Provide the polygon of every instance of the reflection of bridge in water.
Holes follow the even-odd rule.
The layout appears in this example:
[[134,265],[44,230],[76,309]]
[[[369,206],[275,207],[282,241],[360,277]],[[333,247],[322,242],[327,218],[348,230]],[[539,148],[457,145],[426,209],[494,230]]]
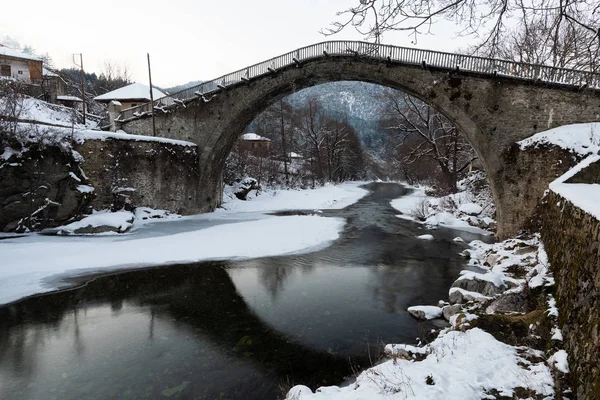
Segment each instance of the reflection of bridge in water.
[[[339,382],[352,373],[348,359],[310,348],[294,342],[259,319],[239,295],[226,270],[218,262],[199,266],[170,266],[167,273],[163,267],[99,277],[78,289],[32,298],[0,309],[0,371],[11,370],[17,374],[31,374],[29,380],[15,386],[21,390],[40,379],[36,375],[37,352],[54,332],[62,332],[61,324],[68,316],[75,317],[75,333],[68,333],[74,342],[72,346],[84,358],[90,358],[91,354],[86,355],[83,336],[77,320],[78,313],[86,313],[87,308],[108,304],[114,312],[118,312],[125,304],[139,308],[142,313],[149,311],[151,315],[146,338],[149,342],[160,340],[155,333],[156,322],[162,319],[173,321],[183,329],[197,332],[229,357],[256,364],[269,375],[270,386],[264,382],[255,384],[263,394],[277,389],[278,384],[288,379],[315,384]],[[10,386],[0,378],[0,397],[10,398],[16,393],[2,392]],[[358,363],[365,360],[352,360]]]

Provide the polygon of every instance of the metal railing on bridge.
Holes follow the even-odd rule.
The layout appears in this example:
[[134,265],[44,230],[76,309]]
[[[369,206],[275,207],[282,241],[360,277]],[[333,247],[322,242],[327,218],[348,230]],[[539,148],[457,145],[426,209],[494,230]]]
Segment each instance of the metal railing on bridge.
[[[199,97],[207,101],[212,94],[231,85],[249,81],[254,78],[275,72],[279,69],[294,65],[299,65],[304,61],[325,57],[329,57],[355,55],[409,65],[416,65],[451,70],[457,69],[465,71],[491,75],[498,75],[572,86],[585,86],[600,89],[600,74],[591,72],[481,57],[371,43],[352,41],[327,41],[302,48],[223,76],[180,91],[154,101],[154,110],[164,110],[175,104],[183,104]],[[126,121],[149,113],[147,103],[121,111],[118,121]]]

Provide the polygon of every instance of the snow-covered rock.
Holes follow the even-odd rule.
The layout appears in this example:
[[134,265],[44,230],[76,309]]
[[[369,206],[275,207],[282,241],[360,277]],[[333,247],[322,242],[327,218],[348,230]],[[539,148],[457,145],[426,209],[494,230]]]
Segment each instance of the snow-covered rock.
[[412,306],[407,309],[408,313],[418,320],[429,320],[438,318],[442,316],[442,308],[434,306]]
[[462,271],[460,277],[453,283],[452,287],[464,289],[469,292],[477,292],[489,297],[497,295],[504,292],[509,288],[509,285],[515,286],[504,274],[497,272],[478,273],[471,271]]
[[549,364],[553,366],[561,372],[564,373],[568,373],[569,371],[569,366],[567,356],[567,354],[565,350],[560,350],[555,353],[549,358]]
[[470,301],[482,302],[491,299],[491,297],[485,296],[481,293],[468,291],[457,287],[452,287],[449,291],[449,299],[450,303],[455,304],[462,304],[466,303]]
[[425,234],[423,235],[417,236],[417,238],[423,240],[430,241],[434,240],[434,239],[433,235],[429,234]]
[[451,317],[458,313],[462,308],[463,307],[459,304],[451,304],[453,305],[448,305],[442,308],[443,318],[450,322]]
[[467,204],[462,204],[459,208],[459,212],[461,212],[465,214],[474,216],[478,215],[483,211],[483,207],[475,203],[465,203]]
[[127,211],[110,212],[104,211],[87,216],[80,220],[67,225],[56,228],[57,235],[90,234],[123,233],[128,231],[132,226],[134,219],[134,213]]

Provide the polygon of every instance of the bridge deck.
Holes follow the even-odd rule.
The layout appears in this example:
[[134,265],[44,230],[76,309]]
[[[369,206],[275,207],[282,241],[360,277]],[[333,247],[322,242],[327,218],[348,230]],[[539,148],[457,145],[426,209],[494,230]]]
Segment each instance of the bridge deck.
[[[600,73],[510,61],[458,54],[355,41],[326,41],[298,49],[237,71],[183,90],[154,101],[154,108],[159,109],[177,104],[181,104],[196,98],[206,96],[232,85],[275,72],[279,69],[300,64],[305,61],[326,57],[347,56],[351,55],[407,65],[429,67],[450,71],[455,69],[492,76],[501,76],[578,87],[585,86],[600,89]],[[146,104],[123,110],[118,120],[125,121],[148,114]]]

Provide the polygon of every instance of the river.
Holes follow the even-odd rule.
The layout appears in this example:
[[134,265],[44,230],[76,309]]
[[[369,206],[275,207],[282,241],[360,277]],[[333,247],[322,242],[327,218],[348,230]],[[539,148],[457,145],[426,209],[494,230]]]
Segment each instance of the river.
[[[466,246],[451,239],[459,235],[466,241],[483,238],[478,235],[441,228],[429,232],[420,225],[398,218],[388,202],[407,193],[407,189],[397,184],[373,183],[366,186],[372,192],[353,205],[341,210],[326,210],[320,215],[346,218],[347,224],[339,239],[328,247],[312,253],[248,260],[221,261],[151,268],[80,278],[79,286],[70,290],[34,297],[0,308],[0,399],[105,399],[112,398],[277,399],[293,385],[301,383],[313,387],[336,384],[351,380],[355,373],[377,362],[384,343],[415,343],[418,337],[424,341],[435,323],[414,321],[405,310],[409,305],[434,304],[447,297],[449,288],[466,264],[459,254]],[[424,241],[415,236],[432,233],[436,240]]]

